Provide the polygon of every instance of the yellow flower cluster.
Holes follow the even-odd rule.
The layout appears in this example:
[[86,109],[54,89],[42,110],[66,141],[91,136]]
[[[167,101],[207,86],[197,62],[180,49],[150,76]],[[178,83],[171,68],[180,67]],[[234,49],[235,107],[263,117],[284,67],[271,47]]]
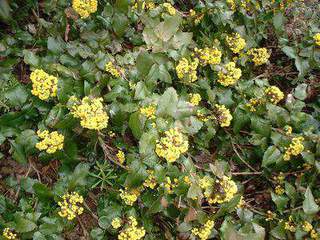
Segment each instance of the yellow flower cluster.
[[13,233],[9,228],[5,228],[3,231],[3,232],[2,236],[3,234],[4,239],[8,239],[12,240],[17,238],[17,234]]
[[200,63],[202,66],[211,65],[220,64],[222,55],[221,51],[214,47],[210,48],[206,47],[203,49],[194,48],[194,55],[199,59]]
[[310,233],[310,235],[311,239],[315,239],[318,240],[319,238],[319,236],[315,229],[313,228],[312,224],[307,221],[304,221],[303,226],[302,224],[303,231]]
[[268,98],[269,99],[271,103],[276,104],[284,98],[284,94],[283,93],[278,87],[274,86],[271,86],[266,89],[265,88],[265,93]]
[[318,33],[314,35],[313,38],[315,42],[316,45],[320,46],[320,33]]
[[106,128],[108,124],[108,120],[109,118],[106,112],[102,103],[104,99],[100,98],[85,97],[79,102],[77,98],[71,96],[70,100],[72,104],[71,112],[73,116],[80,119],[80,123],[82,127],[90,129],[99,130]]
[[151,105],[144,107],[140,108],[140,113],[145,116],[149,119],[155,119],[156,109],[156,105],[152,104]]
[[178,179],[176,178],[174,178],[173,183],[170,177],[166,177],[166,179],[164,183],[163,182],[163,187],[164,187],[167,193],[171,194],[173,193],[173,189],[178,185]]
[[89,15],[96,12],[97,10],[98,1],[96,0],[73,0],[72,5],[73,9],[79,14],[81,18],[85,18],[89,17]]
[[169,3],[163,3],[163,6],[170,15],[175,15],[176,13],[176,9]]
[[131,216],[129,218],[129,226],[118,235],[118,240],[137,240],[142,239],[145,235],[146,232],[144,228],[142,227],[137,227],[138,225],[136,218],[135,218]]
[[122,220],[121,219],[117,217],[117,218],[112,219],[112,220],[111,224],[114,229],[116,229],[120,228],[122,224]]
[[218,81],[221,85],[226,86],[234,85],[240,78],[242,74],[242,73],[241,69],[237,68],[236,69],[236,65],[234,62],[230,62],[226,64],[222,70],[218,72]]
[[303,137],[297,137],[293,138],[291,143],[288,148],[287,148],[285,153],[283,157],[284,160],[286,161],[290,160],[291,156],[296,156],[300,154],[304,149],[304,147],[303,143],[304,139]]
[[256,111],[256,107],[257,107],[264,102],[263,101],[263,100],[259,98],[253,98],[248,101],[250,102],[246,104],[246,107],[250,108],[249,109],[249,111],[254,112]]
[[226,42],[228,46],[233,53],[238,53],[246,47],[246,43],[245,39],[242,38],[239,33],[235,33],[231,35],[226,37]]
[[123,151],[119,150],[118,149],[118,153],[116,154],[118,162],[121,164],[123,164],[125,160],[125,155]]
[[215,107],[215,116],[218,122],[221,127],[226,127],[230,126],[231,121],[232,119],[232,115],[230,114],[230,110],[225,107],[224,105],[220,105],[216,104]]
[[37,133],[38,137],[43,140],[39,142],[34,146],[41,151],[43,150],[47,150],[45,151],[50,154],[54,153],[58,150],[62,150],[63,149],[64,137],[61,133],[60,135],[57,131],[54,131],[50,133],[49,132],[48,130],[43,130],[45,131],[38,130]]
[[194,236],[198,236],[200,240],[207,240],[209,237],[211,233],[214,226],[214,221],[210,220],[208,220],[204,225],[204,226],[199,229],[200,228],[194,228],[192,229],[192,233]]
[[126,187],[125,190],[121,189],[120,190],[120,195],[121,199],[125,202],[125,204],[132,206],[133,206],[133,205],[137,200],[140,195],[140,191],[137,189],[128,190]]
[[187,59],[186,58],[182,58],[179,62],[176,68],[177,75],[179,79],[184,79],[184,78],[189,82],[193,82],[197,80],[197,68],[199,63],[199,59],[197,58],[193,59],[195,60],[189,63]]
[[195,94],[189,94],[189,99],[191,100],[189,100],[191,104],[191,105],[196,106],[198,106],[201,100],[201,95],[197,93]]
[[284,226],[285,230],[287,230],[291,232],[295,232],[296,231],[296,227],[293,221],[292,215],[291,217],[290,215],[288,221],[286,221]]
[[224,176],[223,177],[221,180],[216,180],[216,184],[220,187],[217,189],[222,189],[222,191],[215,193],[213,197],[209,198],[208,201],[210,204],[219,203],[229,202],[234,196],[237,193],[238,189],[236,184],[230,177]]
[[105,66],[105,70],[111,74],[112,76],[117,77],[117,78],[121,76],[121,70],[115,67],[113,63],[110,60]]
[[36,69],[31,73],[30,78],[30,79],[32,83],[32,88],[31,93],[36,96],[40,98],[42,100],[46,100],[50,97],[55,97],[57,94],[57,89],[58,79],[54,76],[48,74],[42,70],[40,69]]
[[61,217],[66,218],[69,220],[73,220],[77,215],[81,215],[82,214],[84,210],[82,206],[81,208],[81,205],[84,201],[83,197],[76,192],[71,192],[73,193],[68,193],[64,195],[63,194],[62,201],[59,201],[58,204],[60,206],[60,210],[58,213]]
[[148,174],[148,178],[144,181],[143,186],[147,187],[151,189],[154,189],[157,184],[157,183],[156,179],[154,175],[154,171],[152,170],[147,170]]
[[248,55],[252,57],[252,61],[254,62],[255,66],[259,66],[264,64],[268,62],[268,60],[270,57],[270,55],[267,49],[265,48],[251,48],[247,53]]
[[236,9],[236,5],[235,0],[226,0],[226,2],[232,11],[235,11]]
[[161,141],[157,141],[156,147],[155,151],[158,156],[161,157],[165,158],[168,162],[173,162],[177,160],[180,156],[180,154],[185,153],[188,149],[188,141],[184,135],[176,128],[172,128],[170,129],[163,134],[166,135],[159,140]]

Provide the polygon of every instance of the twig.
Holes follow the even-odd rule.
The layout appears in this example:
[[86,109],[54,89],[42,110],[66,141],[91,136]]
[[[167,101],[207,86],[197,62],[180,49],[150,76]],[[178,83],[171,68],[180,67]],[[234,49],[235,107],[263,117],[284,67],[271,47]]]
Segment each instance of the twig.
[[255,172],[253,173],[255,173],[259,172],[255,170],[249,163],[244,160],[236,149],[234,144],[231,140],[232,147],[234,151],[241,161],[249,168],[253,171]]
[[260,175],[264,173],[262,172],[232,172],[231,174],[235,176],[244,175]]
[[84,226],[80,218],[80,217],[77,216],[77,219],[82,229],[84,237],[89,240],[90,238],[89,239],[89,234],[85,227]]

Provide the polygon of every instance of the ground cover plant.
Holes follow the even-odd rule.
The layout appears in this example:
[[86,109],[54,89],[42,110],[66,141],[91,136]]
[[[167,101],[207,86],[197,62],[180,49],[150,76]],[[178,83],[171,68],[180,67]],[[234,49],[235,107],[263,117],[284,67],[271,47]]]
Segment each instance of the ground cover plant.
[[42,0],[10,1],[0,0],[0,239],[32,239],[36,240],[85,239],[153,240],[158,239],[223,239],[227,240],[264,239],[320,239],[320,179],[319,91],[320,75],[320,6],[317,0],[191,0],[185,1],[99,0]]

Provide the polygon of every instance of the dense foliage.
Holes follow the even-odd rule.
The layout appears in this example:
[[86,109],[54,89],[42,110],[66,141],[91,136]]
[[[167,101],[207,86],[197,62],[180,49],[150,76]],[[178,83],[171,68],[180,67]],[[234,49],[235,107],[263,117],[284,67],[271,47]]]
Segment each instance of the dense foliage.
[[201,0],[178,1],[146,0],[78,0],[10,1],[0,0],[0,212],[0,239],[95,239],[137,240],[142,239],[226,239],[320,239],[319,205],[320,201],[320,138],[319,131],[320,107],[318,98],[320,78],[320,6],[316,0]]

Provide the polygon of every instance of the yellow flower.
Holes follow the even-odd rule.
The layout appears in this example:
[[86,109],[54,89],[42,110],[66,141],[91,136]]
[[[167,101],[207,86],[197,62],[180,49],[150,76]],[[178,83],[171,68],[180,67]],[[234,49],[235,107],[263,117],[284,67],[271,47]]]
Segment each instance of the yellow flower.
[[111,74],[113,76],[118,78],[119,77],[120,77],[123,70],[115,67],[113,63],[110,60],[105,66],[105,70]]
[[140,109],[140,113],[149,119],[155,119],[156,107],[156,105],[155,104],[151,104],[151,105],[145,107],[141,107]]
[[196,114],[199,119],[200,120],[204,122],[208,121],[209,119],[209,118],[205,112],[204,109],[198,109]]
[[268,209],[267,214],[266,221],[270,221],[274,219],[275,217],[276,219],[276,214],[272,212],[269,210]]
[[114,229],[116,229],[120,228],[122,224],[122,220],[121,219],[117,217],[118,218],[113,218],[111,224]]
[[195,106],[199,105],[199,104],[201,100],[201,95],[199,94],[189,94],[189,99],[191,100],[189,100],[191,104],[191,105]]
[[244,196],[241,196],[238,205],[237,203],[237,208],[243,208],[244,207],[246,203],[243,197]]
[[125,203],[126,204],[132,206],[133,206],[133,205],[137,200],[140,195],[140,191],[137,189],[128,190],[126,187],[125,190],[121,189],[120,190],[120,197]]
[[252,48],[247,52],[247,56],[248,55],[252,57],[252,61],[254,62],[255,66],[259,66],[264,64],[267,63],[269,58],[270,58],[270,54],[269,54],[267,49],[265,48]]
[[84,210],[82,206],[81,208],[81,205],[84,201],[83,197],[76,192],[71,192],[73,193],[68,193],[64,195],[63,194],[62,201],[59,201],[58,204],[60,206],[60,210],[58,213],[61,217],[66,218],[69,220],[69,221],[74,219],[77,215],[81,215],[82,214]]
[[189,16],[192,17],[196,15],[196,12],[192,9],[190,9],[189,12]]
[[207,189],[213,186],[214,180],[214,179],[208,176],[205,176],[199,180],[199,186],[203,189]]
[[193,62],[187,62],[189,61],[185,58],[182,58],[179,62],[176,68],[177,75],[179,79],[184,79],[188,82],[193,82],[197,80],[197,68],[199,63],[199,59],[197,58],[195,58]]
[[214,47],[212,48],[205,47],[204,49],[200,49],[196,48],[194,50],[195,54],[199,60],[202,66],[211,65],[209,64],[215,65],[220,63],[222,54],[218,49]]
[[121,164],[123,164],[125,160],[125,155],[123,151],[119,150],[118,149],[118,153],[116,154],[118,162]]
[[319,235],[318,234],[316,231],[317,230],[312,229],[310,233],[310,237],[313,239],[318,240],[319,239]]
[[183,180],[187,185],[191,185],[192,183],[189,176],[184,176]]
[[208,220],[204,225],[204,226],[199,229],[200,228],[194,228],[192,229],[192,233],[194,236],[198,236],[200,240],[207,240],[209,237],[211,233],[214,226],[214,221],[210,220]]
[[236,69],[236,64],[233,62],[229,62],[228,64],[224,65],[224,68],[220,71],[218,73],[218,81],[221,85],[226,86],[234,85],[240,78],[242,74],[242,73],[241,69],[237,68]]
[[133,3],[133,7],[134,9],[138,9],[139,5],[141,6],[141,10],[147,9],[151,9],[150,10],[155,8],[155,3],[151,1],[147,1],[149,2],[142,0],[135,0]]
[[168,162],[173,162],[177,160],[180,156],[181,154],[186,152],[188,149],[188,141],[185,136],[181,133],[179,131],[177,128],[174,128],[170,129],[163,134],[166,135],[159,140],[161,141],[157,141],[156,147],[155,151],[158,156],[161,157],[165,158]]
[[79,14],[81,18],[85,18],[89,17],[90,14],[96,12],[97,10],[98,1],[96,0],[73,0],[72,2],[72,6],[75,11]]
[[248,101],[250,102],[246,104],[246,107],[250,108],[249,109],[249,111],[254,112],[256,111],[256,107],[263,103],[263,100],[259,98],[253,98]]
[[151,189],[154,189],[157,184],[157,183],[156,179],[154,175],[154,171],[152,170],[147,170],[148,174],[148,178],[144,181],[143,186],[147,187]]
[[242,38],[239,33],[234,33],[233,35],[229,36],[226,37],[226,42],[229,47],[233,53],[238,53],[246,47],[246,43],[245,39]]
[[288,136],[292,134],[292,127],[288,125],[287,124],[284,128],[286,135],[288,135]]
[[173,193],[173,189],[177,186],[178,182],[178,179],[176,178],[175,177],[172,183],[172,179],[171,181],[170,177],[166,177],[166,179],[164,183],[162,185],[165,189],[167,193],[171,194]]
[[306,232],[310,232],[313,228],[312,223],[311,225],[308,221],[304,221],[303,225],[302,226],[303,230]]
[[50,154],[54,153],[58,150],[62,150],[63,149],[64,137],[61,133],[60,135],[57,131],[54,131],[50,133],[49,132],[48,130],[43,130],[45,131],[38,130],[37,133],[38,137],[43,140],[39,142],[34,146],[41,151],[43,150],[47,150],[45,151]]
[[69,100],[73,102],[72,103],[71,112],[73,116],[80,119],[80,123],[82,127],[95,130],[100,130],[106,128],[108,124],[108,120],[109,118],[106,112],[105,112],[103,104],[102,105],[103,100],[102,98],[98,98],[86,97],[83,98],[79,104],[79,101],[74,97],[73,97]]
[[234,11],[236,10],[236,5],[235,0],[226,0],[227,3],[231,10]]
[[320,33],[318,33],[314,35],[313,38],[315,42],[316,45],[320,46]]
[[138,240],[143,238],[144,237],[146,232],[144,228],[142,227],[137,227],[138,224],[136,218],[135,218],[131,216],[129,218],[129,223],[128,227],[121,232],[118,236],[118,240]]
[[302,137],[297,137],[293,138],[291,143],[288,148],[287,148],[283,158],[286,161],[290,160],[291,156],[296,156],[300,154],[304,149],[304,145],[303,144],[304,138]]
[[275,86],[272,86],[268,87],[265,91],[266,96],[267,96],[271,103],[276,104],[281,101],[284,97],[284,96],[283,92],[277,87]]
[[163,6],[170,15],[175,15],[176,13],[176,9],[169,3],[163,3]]
[[32,88],[31,93],[36,96],[37,96],[42,100],[46,100],[50,97],[55,97],[57,94],[57,89],[58,79],[54,76],[48,74],[42,70],[40,69],[36,69],[31,73],[30,78],[30,79],[32,83]]
[[277,185],[275,189],[275,193],[278,195],[282,195],[285,191],[280,185]]
[[9,240],[17,239],[17,234],[13,233],[9,228],[5,228],[3,231],[2,237],[3,235],[4,239],[11,239]]
[[231,121],[232,119],[232,115],[230,114],[230,110],[225,107],[224,105],[220,105],[216,104],[215,107],[215,118],[216,118],[218,122],[221,127],[226,127],[230,126]]
[[292,216],[289,216],[289,220],[285,222],[285,227],[284,225],[285,230],[287,230],[291,232],[295,232],[296,231],[296,227],[293,221],[293,220]]

